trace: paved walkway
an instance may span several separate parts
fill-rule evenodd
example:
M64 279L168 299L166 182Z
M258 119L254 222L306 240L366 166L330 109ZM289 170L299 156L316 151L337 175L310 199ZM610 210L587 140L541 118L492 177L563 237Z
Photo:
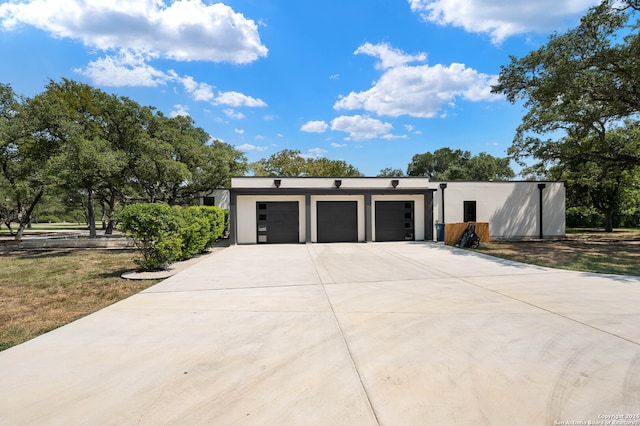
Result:
M195 265L145 291L101 311L0 354L0 424L5 425L206 425L552 425L570 421L607 421L606 416L640 413L640 278L609 276L546 269L503 261L433 243L378 243L262 246L233 246L208 256Z

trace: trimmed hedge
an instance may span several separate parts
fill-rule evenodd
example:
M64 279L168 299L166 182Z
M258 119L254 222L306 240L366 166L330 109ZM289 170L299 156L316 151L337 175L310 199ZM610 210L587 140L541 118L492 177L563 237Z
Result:
M140 258L134 260L141 270L156 270L165 268L171 263L177 260L185 260L210 248L224 234L225 210L215 206L173 207L163 204L154 204L145 203L128 205L120 210L117 215L118 227L134 240L134 243L140 254Z

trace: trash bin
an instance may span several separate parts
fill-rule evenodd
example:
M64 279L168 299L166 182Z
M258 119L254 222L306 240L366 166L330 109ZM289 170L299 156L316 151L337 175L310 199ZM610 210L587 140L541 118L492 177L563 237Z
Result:
M436 231L436 237L438 242L444 241L444 232L445 228L444 224L438 223L436 225L435 223Z

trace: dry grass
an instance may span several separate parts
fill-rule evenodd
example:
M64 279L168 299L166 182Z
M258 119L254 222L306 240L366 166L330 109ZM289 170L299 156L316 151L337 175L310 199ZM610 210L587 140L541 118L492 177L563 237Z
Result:
M568 233L566 239L553 241L506 241L483 243L478 250L486 254L530 264L580 271L640 276L640 230L622 230L611 233L581 230Z
M6 349L77 319L136 293L156 283L158 281L135 281L121 279L120 274L136 268L132 261L134 253L130 251L86 250L22 252L0 252L0 350Z

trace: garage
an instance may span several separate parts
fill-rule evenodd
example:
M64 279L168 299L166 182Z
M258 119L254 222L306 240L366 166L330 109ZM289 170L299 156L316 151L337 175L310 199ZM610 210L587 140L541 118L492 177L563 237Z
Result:
M415 240L414 223L414 201L375 201L375 241L411 241Z
M356 201L317 201L317 240L322 243L331 242L358 242L358 213Z
M232 186L228 194L229 212L229 240L234 244L363 242L382 241L416 241L433 240L433 194L436 190L426 187L429 183L427 178L404 178L398 179L355 177L337 179L332 177L232 177Z
M299 202L281 201L283 202L256 202L256 209L257 237L257 243L269 243L273 244L294 243L299 243Z

